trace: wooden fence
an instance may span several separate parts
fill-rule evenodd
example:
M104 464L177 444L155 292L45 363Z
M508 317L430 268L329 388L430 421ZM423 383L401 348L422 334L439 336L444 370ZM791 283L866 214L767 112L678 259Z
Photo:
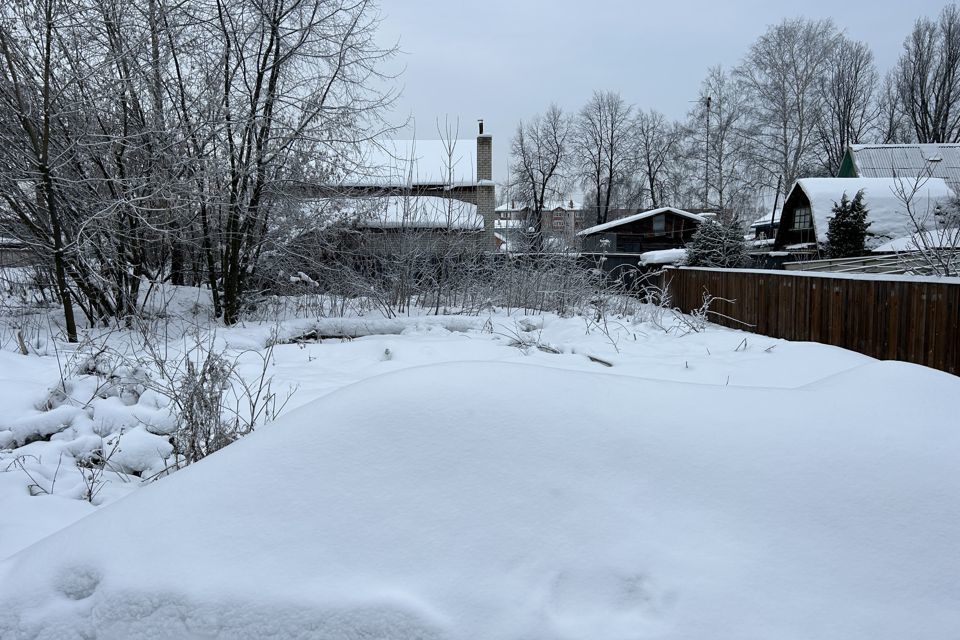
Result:
M799 272L682 268L667 270L665 277L675 306L688 313L702 306L704 293L727 300L713 300L708 319L719 324L795 341L813 341L850 349L880 359L891 359L917 363L960 375L960 280L885 276L862 276Z

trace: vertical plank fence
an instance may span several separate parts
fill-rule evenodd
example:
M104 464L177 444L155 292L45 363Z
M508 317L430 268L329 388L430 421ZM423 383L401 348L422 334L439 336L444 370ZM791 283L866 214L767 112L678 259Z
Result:
M705 293L718 298L711 303L709 318L712 322L769 336L796 341L814 341L849 349L876 358L912 362L960 375L960 279L941 279L921 277L860 275L778 271L681 268L667 270L664 277L674 305L686 313L702 307Z

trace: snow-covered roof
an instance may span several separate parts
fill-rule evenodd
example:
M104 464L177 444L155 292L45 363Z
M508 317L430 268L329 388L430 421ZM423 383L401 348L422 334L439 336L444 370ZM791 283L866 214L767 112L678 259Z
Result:
M779 223L781 217L782 209L778 209L771 215L765 215L757 219L750 224L750 228L754 228Z
M960 185L960 144L911 144L881 145L859 144L850 146L850 152L858 176L866 178L890 178L898 176L928 176L945 179L953 187Z
M344 185L405 186L422 184L454 186L470 186L478 184L476 163L477 155L476 139L436 140L384 140L363 145L355 151L351 160L354 166L343 179Z
M922 234L918 232L908 236L900 237L876 247L871 251L879 253L914 251L921 249L960 249L960 228L944 228L924 231Z
M405 229L483 230L484 226L482 217L478 214L476 205L453 199L431 196L392 196L386 197L352 199L341 213L355 218L358 227L373 229Z
M614 228L623 225L628 224L651 217L668 212L690 219L698 223L704 222L704 218L699 215L688 212L680 209L669 207L662 207L656 209L645 211L612 221L585 229L577 233L578 236L588 236Z
M819 241L825 241L829 220L833 215L833 207L846 194L851 201L859 190L864 190L864 203L868 211L867 219L870 223L869 234L878 239L892 239L907 235L914 230L904 204L898 193L912 194L911 202L915 212L932 223L934 217L932 213L938 205L947 204L955 195L942 178L905 178L807 178L798 180L792 190L801 189L810 202L815 232Z

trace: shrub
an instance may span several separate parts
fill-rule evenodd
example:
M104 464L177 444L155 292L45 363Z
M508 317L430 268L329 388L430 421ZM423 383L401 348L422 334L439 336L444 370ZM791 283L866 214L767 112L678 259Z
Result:
M688 248L687 264L691 266L733 268L745 266L749 258L747 252L743 229L738 222L725 224L712 220L702 223L694 235Z

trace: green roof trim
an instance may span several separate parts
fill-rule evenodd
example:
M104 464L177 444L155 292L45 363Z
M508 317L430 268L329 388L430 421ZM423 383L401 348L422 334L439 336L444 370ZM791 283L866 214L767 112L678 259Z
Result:
M854 178L859 177L850 147L848 147L844 154L837 176L840 178Z

